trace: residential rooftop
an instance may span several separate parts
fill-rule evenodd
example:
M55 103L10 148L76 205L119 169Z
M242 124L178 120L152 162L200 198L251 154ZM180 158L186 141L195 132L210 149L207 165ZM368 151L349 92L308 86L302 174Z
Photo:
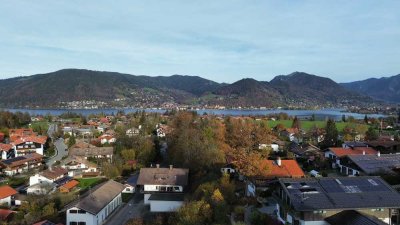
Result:
M142 168L140 171L139 177L137 183L139 185L175 185L186 186L188 183L188 179L189 169L177 168L159 168L155 167L157 168Z
M302 178L298 179L290 178L285 178L279 179L280 184L290 199L291 205L298 211L328 210L341 209L345 210L350 209L379 208L400 208L400 194L379 177L366 176L364 177L335 177L317 178Z
M103 184L87 196L81 200L77 203L76 207L91 213L94 215L96 215L116 197L125 189L125 186L122 184L112 180L109 180Z
M380 156L374 155L350 155L349 154L348 159L350 159L352 163L356 165L359 169L368 174L381 173L394 173L394 170L399 170L400 168L400 154L380 154Z

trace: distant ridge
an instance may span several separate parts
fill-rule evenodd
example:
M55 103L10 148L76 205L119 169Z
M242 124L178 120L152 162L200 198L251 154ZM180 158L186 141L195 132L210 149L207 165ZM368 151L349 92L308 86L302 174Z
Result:
M96 71L80 69L64 69L55 72L0 80L0 107L28 108L35 107L46 108L97 106L102 107L172 107L180 105L198 107L213 107L217 106L232 107L337 107L348 105L366 105L372 103L372 99L361 94L350 91L328 78L322 77L301 72L295 72L285 76L281 74L269 82L256 80L249 78L243 79L231 84L219 83L196 76L183 75L161 76L156 77L141 75L139 76L114 72Z
M372 78L360 81L351 82L347 83L341 83L342 86L350 90L356 91L361 94L367 95L375 99L381 100L389 102L400 103L400 74L394 76L388 77L376 78Z

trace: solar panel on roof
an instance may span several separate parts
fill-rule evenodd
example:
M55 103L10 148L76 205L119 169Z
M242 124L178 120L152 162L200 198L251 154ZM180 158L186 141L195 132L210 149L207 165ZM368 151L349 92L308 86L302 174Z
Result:
M3 163L7 164L11 164L11 163L25 159L26 158L22 156L18 156L20 157L17 157L9 159L3 161Z

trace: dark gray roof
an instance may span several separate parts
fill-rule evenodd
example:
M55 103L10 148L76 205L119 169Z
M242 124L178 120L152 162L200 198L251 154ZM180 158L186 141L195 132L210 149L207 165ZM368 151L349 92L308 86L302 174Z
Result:
M137 182L138 185L175 185L186 186L188 183L188 175L189 171L188 169L178 168L143 168L140 170L140 174L138 179Z
M392 188L384 181L379 177L367 177L345 177L307 178L286 178L278 179L281 185L290 198L291 204L296 211L306 211L338 209L353 209L376 208L400 208L400 194Z
M345 141L344 144L348 146L353 148L356 147L368 147L368 144L364 143L365 142L351 141Z
M329 217L325 219L330 225L387 225L386 223L373 216L366 215L354 210L346 210Z
M395 169L400 168L400 154L381 154L380 156L374 155L351 155L347 156L349 160L353 163L360 169L367 174L372 174L380 172L389 173L393 173L393 169Z
M80 201L76 206L78 208L82 209L95 215L99 212L107 205L119 194L123 191L125 187L123 184L116 182L112 180L109 180Z
M184 201L184 194L170 193L153 193L155 194L151 194L151 197L150 195L149 200L164 201Z

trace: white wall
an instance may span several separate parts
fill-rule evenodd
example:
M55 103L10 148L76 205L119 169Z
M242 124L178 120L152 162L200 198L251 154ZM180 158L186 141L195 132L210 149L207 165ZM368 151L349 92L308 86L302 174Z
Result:
M6 205L11 206L11 196L1 199L0 200L0 205L4 204L8 204Z
M150 203L150 211L153 212L172 212L176 211L183 205L183 201L163 201L151 200Z
M40 175L41 174L37 174L35 175L30 177L29 181L29 185L31 186L39 183L53 183L53 181L47 178Z
M158 187L172 187L174 192L183 192L183 188L182 186L172 185L144 185L144 191L160 192L158 191L160 190L156 188ZM174 187L179 187L179 191L175 191Z
M255 197L256 195L256 188L254 184L250 182L248 182L246 186L247 187L246 191L246 195L249 197L252 197L250 196Z
M67 210L66 217L66 221L67 221L66 225L70 225L70 222L86 222L86 225L98 225L103 223L105 219L109 217L114 211L116 209L122 204L122 201L121 194L117 196L106 206L96 215L92 215L92 214L87 212L84 214L74 214L76 213L71 214L69 210L79 210L78 208L74 207Z

